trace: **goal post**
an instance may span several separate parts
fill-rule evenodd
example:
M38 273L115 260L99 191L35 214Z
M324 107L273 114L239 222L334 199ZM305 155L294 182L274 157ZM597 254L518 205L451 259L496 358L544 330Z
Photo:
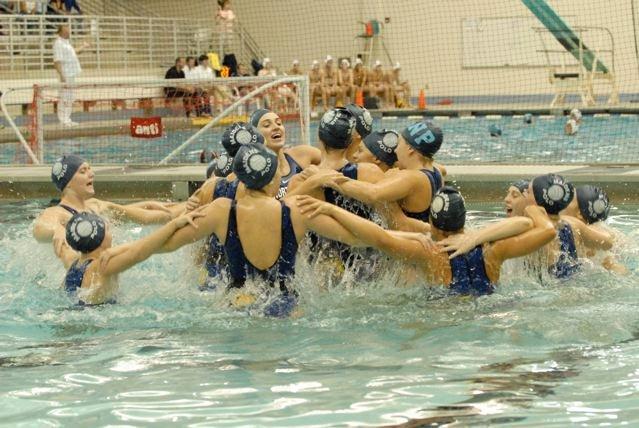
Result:
M33 88L28 139L39 160L48 164L64 153L78 153L94 164L117 164L121 163L149 165L198 162L221 149L219 142L226 127L236 121L248 121L251 113L258 108L270 108L281 116L287 129L287 144L311 144L308 76L291 76L235 77L191 80L187 79L84 81L72 84L42 84ZM71 98L71 123L60 124L60 109L68 108Z

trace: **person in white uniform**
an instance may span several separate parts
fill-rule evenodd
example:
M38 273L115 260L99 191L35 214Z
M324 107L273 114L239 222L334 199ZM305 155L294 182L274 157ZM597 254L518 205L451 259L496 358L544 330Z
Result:
M87 43L83 43L76 51L69 42L70 30L67 25L60 25L57 32L58 36L53 45L53 56L54 66L59 76L61 82L67 84L73 84L76 78L82 71L77 55L91 45ZM71 116L73 107L74 93L72 88L64 88L59 91L59 100L57 113L60 123L64 126L74 126L78 124L71 120Z
M571 110L570 114L569 119L566 123L564 129L566 135L574 135L578 132L580 124L581 124L582 114L577 108Z

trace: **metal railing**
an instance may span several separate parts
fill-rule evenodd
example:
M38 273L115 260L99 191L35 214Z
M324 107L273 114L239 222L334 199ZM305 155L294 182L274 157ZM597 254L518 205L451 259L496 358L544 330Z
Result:
M219 33L210 20L201 20L147 17L76 15L0 15L0 77L32 70L50 70L53 65L52 45L56 35L57 25L68 24L71 28L71 41L73 45L85 40L90 43L89 53L82 56L81 61L83 69L151 68L171 66L176 56L195 55L207 52L219 52L220 48L235 53L239 62L249 62L254 58L263 58L264 54L239 23L231 33Z

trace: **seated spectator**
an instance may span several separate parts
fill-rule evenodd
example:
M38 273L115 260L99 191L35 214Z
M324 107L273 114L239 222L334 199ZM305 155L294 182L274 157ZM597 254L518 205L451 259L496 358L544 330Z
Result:
M183 88L169 87L165 87L164 90L167 100L171 100L175 98L182 98L185 111L187 117L190 117L192 108L191 101L192 96L191 92ZM165 75L165 79L185 79L185 75L183 68L185 65L185 59L181 57L176 59L175 65L168 69Z
M40 7L41 3L36 1L21 1L19 4L20 13L26 15L34 15L39 14L41 13L41 9Z
M342 90L338 84L338 76L337 72L334 68L334 60L329 54L324 61L323 78L324 102L327 107L328 103L328 98L335 96L335 106L343 106L343 94Z
M406 108L410 107L410 87L407 80L401 81L400 74L401 67L398 61L394 66L392 71L389 73L388 80L391 97L391 99L395 107L402 108Z
M262 62L262 69L260 69L257 75L260 76L276 76L276 71L272 64L271 60L268 58L264 58Z
M183 68L183 70L185 74L185 78L190 78L190 74L193 69L197 66L197 62L195 58L191 56L187 56L186 59L186 63Z
M390 105L390 92L387 77L382 68L382 64L378 59L374 64L373 70L369 73L367 91L371 97L380 97L381 101L380 108L383 108Z
M355 86L353 82L353 73L350 67L350 62L346 59L342 59L340 63L340 67L338 70L338 85L345 97L350 97L350 102L355 102Z
M328 107L326 101L326 97L324 93L323 75L320 69L319 63L317 60L313 60L311 67L308 74L309 76L310 89L311 101L311 110L314 109L316 103L318 98L322 100L324 112L328 110Z
M299 60L295 59L292 63L292 68L288 71L287 75L302 75L303 73L300 67L300 65Z
M360 91L365 92L367 84L368 70L364 66L362 60L356 57L353 72L353 83L356 91Z
M211 117L211 112L210 97L208 92L200 86L196 86L189 91L192 93L193 104L195 105L196 116L200 116ZM197 64L190 68L188 74L188 79L194 80L205 79L212 81L214 78L213 72L209 65L209 58L205 55L201 55L198 59Z

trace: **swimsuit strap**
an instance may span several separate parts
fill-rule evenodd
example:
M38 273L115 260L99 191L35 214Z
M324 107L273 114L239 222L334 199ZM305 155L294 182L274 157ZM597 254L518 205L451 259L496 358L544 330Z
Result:
M60 203L59 202L58 206L64 209L73 215L77 214L80 212L75 209L67 205Z
M427 169L421 169L420 171L425 174L429 181L431 186L431 202L436 191L443 187L443 178L440 171L435 167L433 172ZM430 202L428 206L424 211L418 212L410 212L403 210L405 215L408 217L420 220L427 223L429 221L430 207Z
M493 293L494 287L488 278L485 268L482 246L478 246L466 254L458 256L450 260L452 280L449 286L450 290L456 294L480 296Z
M77 291L77 289L81 288L83 279L87 268L92 261L92 259L89 259L79 264L79 260L74 261L68 270L64 282L64 286L67 293L71 294Z

